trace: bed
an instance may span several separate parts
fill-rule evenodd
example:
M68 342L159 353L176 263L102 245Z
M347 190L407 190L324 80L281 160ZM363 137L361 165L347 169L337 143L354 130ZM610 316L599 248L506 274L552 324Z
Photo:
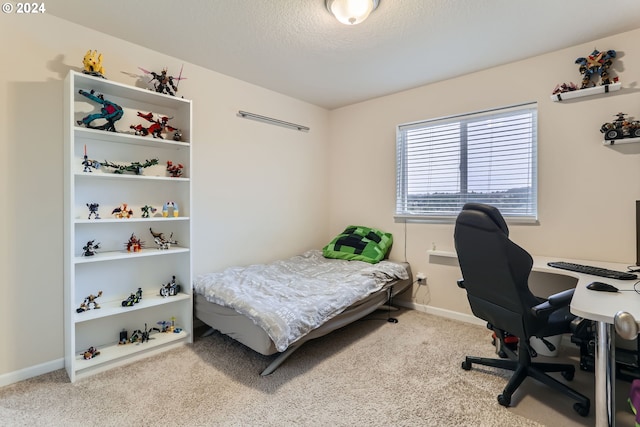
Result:
M263 376L271 374L296 350L307 341L326 335L367 315L386 304L395 296L407 289L412 284L412 273L408 263L385 260L389 247L376 252L376 259L362 258L363 249L351 239L345 247L340 244L340 238L346 235L354 236L352 225L322 250L310 250L300 255L266 264L258 264L241 267L230 267L222 271L198 275L194 280L194 315L210 327L232 338L264 356L278 355L262 372ZM358 233L370 237L370 229L358 227ZM364 236L355 236L362 240ZM352 252L353 247L360 248Z

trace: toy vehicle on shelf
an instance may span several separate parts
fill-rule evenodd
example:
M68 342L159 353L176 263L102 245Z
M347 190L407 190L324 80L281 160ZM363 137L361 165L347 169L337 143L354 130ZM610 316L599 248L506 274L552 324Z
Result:
M612 122L603 124L600 129L601 133L605 134L605 140L611 140L625 138L633 138L640 137L640 121L635 120L633 121L628 120L625 113L616 113L617 118Z
M122 301L121 305L124 307L130 307L138 303L139 303L142 298L142 289L140 288L139 287L135 294L131 293L129 297L125 300Z
M181 286L176 282L176 280L175 276L173 276L171 281L165 285L162 286L160 290L160 295L164 297L177 295L180 291L181 290Z

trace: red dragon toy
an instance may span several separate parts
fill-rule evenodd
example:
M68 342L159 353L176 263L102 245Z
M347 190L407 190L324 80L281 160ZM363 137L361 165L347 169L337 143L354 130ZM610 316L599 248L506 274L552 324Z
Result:
M152 112L145 114L138 112L137 115L151 123L153 123L148 127L144 127L143 125L139 124L135 126L131 124L130 128L134 130L136 135L146 136L150 134L155 138L164 139L161 133L171 132L175 132L174 137L179 133L179 129L169 126L167 122L173 118L164 116L154 119L154 116Z

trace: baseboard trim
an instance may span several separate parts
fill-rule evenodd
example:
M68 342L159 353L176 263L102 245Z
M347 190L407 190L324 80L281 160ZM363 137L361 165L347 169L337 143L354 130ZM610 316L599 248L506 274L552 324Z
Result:
M393 304L418 311L464 322L482 326L486 326L486 322L472 315L458 312L422 304L418 304L408 301L393 300Z
M0 375L0 387L1 387L41 375L60 369L64 368L64 358L51 361L19 370Z

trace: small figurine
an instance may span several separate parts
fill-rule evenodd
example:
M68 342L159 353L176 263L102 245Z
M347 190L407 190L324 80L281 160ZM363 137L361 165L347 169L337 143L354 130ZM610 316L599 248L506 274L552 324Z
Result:
M94 219L101 219L98 212L99 204L97 203L87 203L86 206L88 207L89 211L88 219L91 219L92 215L94 216Z
M131 335L131 336L128 341L130 342L128 343L137 343L140 338L140 334L142 334L142 331L138 330L134 330Z
M160 329L154 327L149 330L147 329L147 325L145 322L145 327L144 331L139 330L135 330L132 334L132 336L130 340L131 343L135 342L140 341L140 343L143 343L150 340L150 332L156 330L154 331L160 332Z
M160 327L159 331L162 333L179 333L183 330L182 329L175 326L175 317L172 317L170 322L168 321L158 321L157 324L161 326Z
M165 250L170 248L171 244L177 244L178 242L174 240L172 240L173 233L171 233L169 239L166 239L163 234L164 233L154 233L152 229L151 228L149 229L154 239L154 241L158 247L158 249Z
M132 172L136 175L141 175L144 168L150 167L158 164L158 160L159 159L155 158L150 160L145 160L145 163L133 162L128 165L119 165L106 161L101 166L112 168L114 169L114 174L122 174L125 172Z
M77 310L76 308L76 312L79 313L90 310L91 309L100 309L100 307L96 301L96 299L102 295L102 291L99 291L97 296L92 294L86 297Z
M187 78L182 77L182 67L178 77L174 77L167 74L167 68L163 68L160 74L138 67L141 70L145 73L152 75L152 79L148 82L150 83L156 81L153 84L154 90L159 93L169 94L167 95L175 96L175 94L178 90L179 81ZM178 81L174 84L174 80Z
M146 206L141 207L142 213L142 218L150 218L150 215L156 212L158 210L157 209L149 205L144 205Z
M144 242L143 242L132 233L129 239L125 244L126 250L129 252L139 252L144 246Z
M95 243L94 244L95 240L91 240L87 242L87 243L83 248L83 256L92 256L96 254L99 247L100 243Z
M84 125L89 128L116 132L115 122L123 117L123 112L122 107L112 102L105 99L103 94L99 94L95 95L94 89L89 92L80 89L78 93L104 106L101 109L100 113L96 113L85 116L82 120L77 121L78 125ZM94 126L90 124L96 119L104 119L106 123L99 126Z
M605 139L609 140L625 138L631 138L640 137L640 121L635 120L631 121L625 118L626 114L621 112L616 114L617 119L610 123L606 123L601 126L600 132L605 134Z
M93 169L97 169L100 167L100 163L94 160L92 160L88 159L86 145L84 147L83 163L82 161L83 168L84 166L83 172L92 172L92 167Z
M84 65L83 73L88 74L93 76L105 78L104 73L104 69L102 65L103 56L95 51L88 50L83 59L83 67Z
M119 334L119 340L118 344L121 345L123 345L127 344L128 340L128 333L125 328Z
M155 138L164 139L161 133L172 132L179 132L178 129L167 124L169 120L173 119L173 117L162 116L155 120L152 112L145 114L138 112L137 116L143 118L152 124L148 128L139 124L135 126L131 125L130 128L134 130L136 135L146 136L150 134ZM175 133L174 138L175 140Z
M179 163L175 166L172 161L167 161L167 165L166 169L168 173L169 171L170 177L181 177L182 175L184 166L183 165Z
M128 207L127 203L123 203L118 207L114 208L111 214L120 219L125 218L129 218L133 216L133 210L129 208Z
M140 288L139 287L135 294L133 293L125 300L122 301L121 305L124 307L129 307L134 305L135 304L139 303L142 298L142 289Z
M174 218L179 216L179 209L177 203L172 201L168 201L163 205L163 209L162 213L163 217L168 217L169 215L169 211L171 210Z
M563 93L577 90L578 89L575 83L571 82L568 84L564 83L556 85L552 93L554 95L559 93Z
M602 85L606 85L611 84L611 81L608 70L612 64L612 60L616 57L616 50L609 50L605 52L601 52L595 49L588 57L581 57L576 59L575 63L580 65L579 70L583 77L580 89L584 89L595 85L595 83L591 81L594 76L600 76ZM616 77L613 82L617 81Z
M83 358L86 360L93 359L91 358L95 357L101 353L94 347L92 346L84 352L83 353Z
M160 291L160 295L164 297L177 295L180 291L181 290L181 286L176 282L176 278L174 274L171 281L165 285L161 287Z
M167 321L158 321L157 324L160 325L160 332L165 333L169 332L173 332L173 327L171 322Z

